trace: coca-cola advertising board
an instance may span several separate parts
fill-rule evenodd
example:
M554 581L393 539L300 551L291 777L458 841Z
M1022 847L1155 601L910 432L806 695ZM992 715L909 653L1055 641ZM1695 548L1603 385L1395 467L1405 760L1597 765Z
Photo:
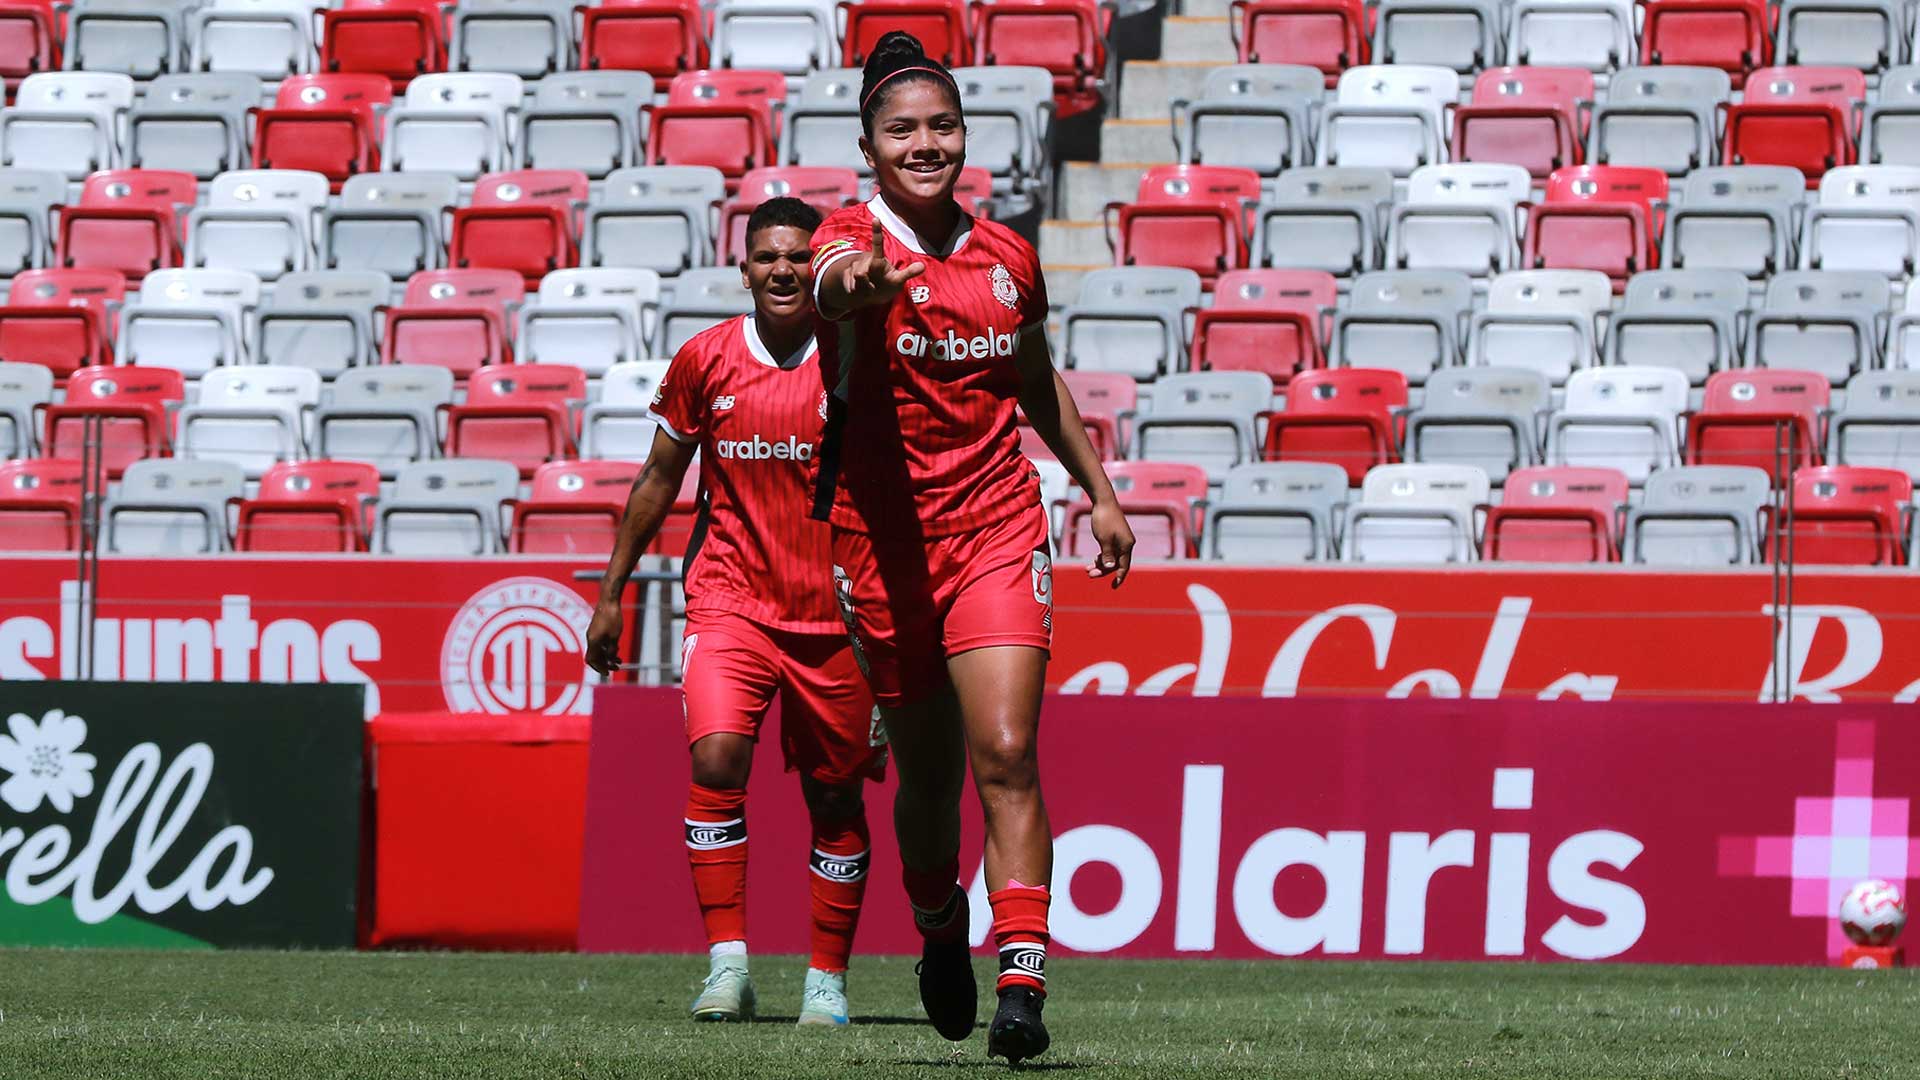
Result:
M1920 724L1899 707L1624 702L1222 698L1212 702L1051 695L1044 709L1039 756L1055 842L1051 931L1063 951L1143 956L1604 960L1688 963L1827 964L1845 945L1832 916L1847 887L1868 876L1903 882L1920 849L1909 810L1920 785ZM679 698L673 690L620 687L601 691L593 722L579 944L588 951L699 951L706 947L686 872L682 811L687 778ZM793 775L782 773L778 739L760 741L747 801L749 941L756 952L803 952L807 946L809 825ZM859 952L917 952L890 832L891 783L867 788L874 852ZM988 935L978 807L967 797L961 875L971 884L974 944Z

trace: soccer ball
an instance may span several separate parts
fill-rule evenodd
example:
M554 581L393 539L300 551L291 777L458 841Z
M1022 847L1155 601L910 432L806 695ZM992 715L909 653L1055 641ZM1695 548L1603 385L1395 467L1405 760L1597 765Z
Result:
M1841 928L1849 939L1858 945L1881 946L1889 944L1898 936L1906 923L1907 913L1905 896L1899 887L1885 880L1870 879L1857 882L1844 896L1838 909Z

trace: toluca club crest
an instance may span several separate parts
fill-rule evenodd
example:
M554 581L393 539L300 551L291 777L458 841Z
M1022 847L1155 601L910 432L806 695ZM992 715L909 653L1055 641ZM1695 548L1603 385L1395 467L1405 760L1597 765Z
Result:
M995 263L990 272L990 281L994 297L1010 310L1017 309L1019 301L1019 292L1007 268L1003 264Z

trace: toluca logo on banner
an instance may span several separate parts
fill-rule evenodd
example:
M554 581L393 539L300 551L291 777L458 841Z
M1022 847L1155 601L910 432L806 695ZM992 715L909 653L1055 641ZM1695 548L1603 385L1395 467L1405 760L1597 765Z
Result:
M0 688L0 777L0 944L150 946L348 947L354 943L360 827L363 690L352 686L135 685L73 682L10 682Z
M516 577L494 583L471 597L460 607L445 637L441 670L448 708L463 712L527 712L588 714L591 710L591 683L595 677L582 661L592 610L572 588L541 577Z

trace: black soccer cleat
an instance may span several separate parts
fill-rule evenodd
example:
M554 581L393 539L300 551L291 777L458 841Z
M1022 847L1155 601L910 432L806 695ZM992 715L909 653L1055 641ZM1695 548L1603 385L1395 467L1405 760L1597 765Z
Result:
M988 1057L1005 1057L1011 1066L1038 1056L1049 1048L1050 1039L1042 1018L1044 996L1025 986L1014 986L1000 991L997 1011L989 1029L988 1042Z
M916 966L922 1005L936 1031L948 1040L958 1042L970 1037L977 1019L977 989L967 940L963 935L959 940L948 942L924 941L922 958ZM953 899L935 925L950 925L954 919L964 934L970 918L966 892L956 888ZM916 921L922 917L916 911Z

